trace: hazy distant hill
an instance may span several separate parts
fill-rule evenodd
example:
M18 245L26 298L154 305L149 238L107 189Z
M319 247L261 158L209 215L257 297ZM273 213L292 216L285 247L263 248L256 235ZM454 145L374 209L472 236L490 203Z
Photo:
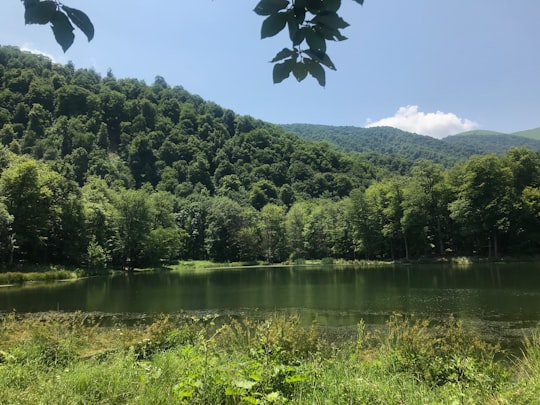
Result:
M516 132L511 135L513 135L530 138L533 139L540 140L540 127L538 128L527 130Z
M342 149L366 154L377 153L388 155L394 155L411 161L423 158L432 160L449 166L476 153L476 149L462 145L452 145L428 136L424 136L407 132L391 127L385 127L365 128L349 126L339 127L333 126L302 124L282 125L286 130L296 133L302 137L310 140L330 142L337 145Z
M492 131L471 131L447 137L441 141L459 148L472 148L477 151L474 153L486 154L490 153L503 154L511 147L526 146L533 150L540 150L540 129L524 131L512 134L505 134ZM538 132L538 138L533 138L533 136L517 135L527 133L533 135Z
M431 137L416 134L389 127L383 127L365 128L349 126L334 126L303 124L288 124L281 127L309 140L330 142L345 150L368 154L375 153L398 156L411 161L422 158L432 160L448 166L476 154L485 154L492 153L501 154L510 148L516 146L527 146L534 150L540 150L540 140L533 139L520 136L503 134L492 131L471 131L439 140Z
M485 135L504 135L504 133L496 131L486 130L473 130L464 132L454 135L454 136L459 135L459 136L464 135L471 135L475 136L480 135L480 136Z

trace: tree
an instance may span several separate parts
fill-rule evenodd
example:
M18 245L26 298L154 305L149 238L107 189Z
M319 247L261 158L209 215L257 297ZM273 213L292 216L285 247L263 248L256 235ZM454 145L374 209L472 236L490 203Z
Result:
M379 183L372 184L366 191L366 196L375 224L375 228L379 229L380 234L388 245L391 259L394 260L398 249L399 242L403 241L404 255L408 260L408 243L406 234L402 223L403 213L403 206L402 208L403 196L402 181L397 178L388 178Z
M13 215L8 212L7 208L0 198L0 263L8 261L11 264L13 260L13 255L15 248L15 240L14 235L12 231Z
M120 243L119 250L122 267L132 271L134 267L144 256L144 248L151 230L151 223L152 219L151 206L148 200L148 196L146 192L142 190L121 190L115 203L117 211L117 223Z
M307 219L307 215L306 204L302 202L298 202L291 207L286 216L285 225L287 244L291 251L291 257L296 260L306 257L304 234L304 229Z
M438 245L438 254L442 256L445 252L445 231L447 228L449 193L448 187L443 179L443 170L441 166L425 159L420 159L415 163L411 169L412 176L407 183L404 192L404 199L403 203L404 215L402 222L405 228L413 230L417 243L419 234L424 236L423 244L428 245L430 250Z
M474 156L463 165L455 168L452 177L456 198L449 206L451 218L460 225L464 237L469 237L477 251L487 246L488 256L497 257L499 252L499 235L506 232L510 226L513 208L512 193L512 171L503 164L503 159L493 155L486 156Z
M5 196L4 203L8 212L13 217L11 228L18 248L16 257L38 263L59 262L77 263L85 247L83 227L83 213L78 190L75 184L66 179L58 173L32 159L22 159L14 163L2 173L0 180L0 195Z
M19 254L32 260L40 261L41 257L40 253L47 237L48 196L42 192L38 164L33 160L28 160L19 164L11 166L3 172L0 183L0 192L5 198L5 205L9 213L13 218L11 226L19 247Z
M267 262L271 263L278 262L284 259L284 245L285 239L284 212L283 207L273 204L267 204L262 209L260 215L261 222L262 248L263 254Z
M206 235L205 241L207 253L211 259L219 262L230 261L235 261L239 259L240 247L238 238L243 225L243 212L240 205L226 197L218 197L211 200L207 218Z
M350 194L348 201L347 217L352 229L352 241L355 259L357 253L363 253L368 261L376 251L376 248L380 243L382 236L373 205L368 203L365 193L359 189L355 189Z
M317 80L320 85L324 87L326 83L326 76L325 69L337 70L335 66L327 53L327 41L342 41L347 39L340 31L350 26L338 13L341 6L341 0L260 0L254 9L255 13L265 18L261 26L261 39L275 36L287 27L291 44L291 48L282 48L270 62L274 63L273 74L273 83L280 83L292 74L299 81L304 80L308 74ZM21 0L25 8L25 24L33 24L50 25L57 42L65 52L71 47L75 38L73 25L79 28L86 36L89 42L94 38L94 27L89 17L80 10L69 7L59 1L43 0ZM353 0L362 6L365 0Z

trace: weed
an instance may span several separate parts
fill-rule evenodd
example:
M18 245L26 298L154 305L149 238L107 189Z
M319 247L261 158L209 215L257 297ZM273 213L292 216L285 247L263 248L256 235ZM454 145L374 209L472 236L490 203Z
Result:
M45 403L65 404L80 403L114 403L151 404L184 403L194 404L375 403L535 403L540 395L540 338L536 335L525 340L523 355L510 361L498 347L484 342L467 333L461 322L453 318L438 323L396 315L390 318L385 329L377 334L367 333L363 321L358 326L358 335L355 340L333 344L320 337L315 326L303 327L298 316L271 316L266 319L233 319L216 326L214 319L161 316L149 325L103 327L99 319L80 313L56 313L23 316L12 313L0 318L0 402L24 404Z

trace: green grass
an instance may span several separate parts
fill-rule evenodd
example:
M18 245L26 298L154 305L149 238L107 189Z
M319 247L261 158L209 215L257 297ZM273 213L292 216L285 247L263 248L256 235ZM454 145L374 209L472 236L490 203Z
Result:
M532 336L524 342L523 356L511 357L499 348L467 334L460 322L452 318L441 325L394 315L381 332L367 334L361 322L356 337L346 341L329 341L313 327L302 327L297 317L272 316L262 320L231 320L215 325L212 319L161 317L150 325L102 327L97 319L81 313L53 313L46 316L5 314L0 326L0 402L21 404L52 403L58 404L93 403L165 404L174 403L213 404L267 404L271 403L314 404L384 403L489 404L534 403L540 394L540 336Z
M21 271L16 271L0 272L0 285L21 284L27 282L35 282L61 280L74 279L80 276L83 272L76 270L59 269L48 267L34 268L36 267Z
M264 262L229 262L223 263L204 260L190 260L188 261L181 261L176 264L167 266L170 269L174 271L200 271L212 269L233 268L243 267L250 266L261 266L265 264Z

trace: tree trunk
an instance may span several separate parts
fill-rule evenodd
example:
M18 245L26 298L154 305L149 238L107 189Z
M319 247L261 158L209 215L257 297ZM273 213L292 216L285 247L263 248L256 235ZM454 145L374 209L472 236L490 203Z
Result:
M445 253L444 248L444 244L442 234L441 226L439 217L437 217L437 231L438 237L439 251L441 256L444 256Z
M406 260L408 261L409 259L409 254L408 243L406 235L404 235L403 240L404 238L405 255Z

